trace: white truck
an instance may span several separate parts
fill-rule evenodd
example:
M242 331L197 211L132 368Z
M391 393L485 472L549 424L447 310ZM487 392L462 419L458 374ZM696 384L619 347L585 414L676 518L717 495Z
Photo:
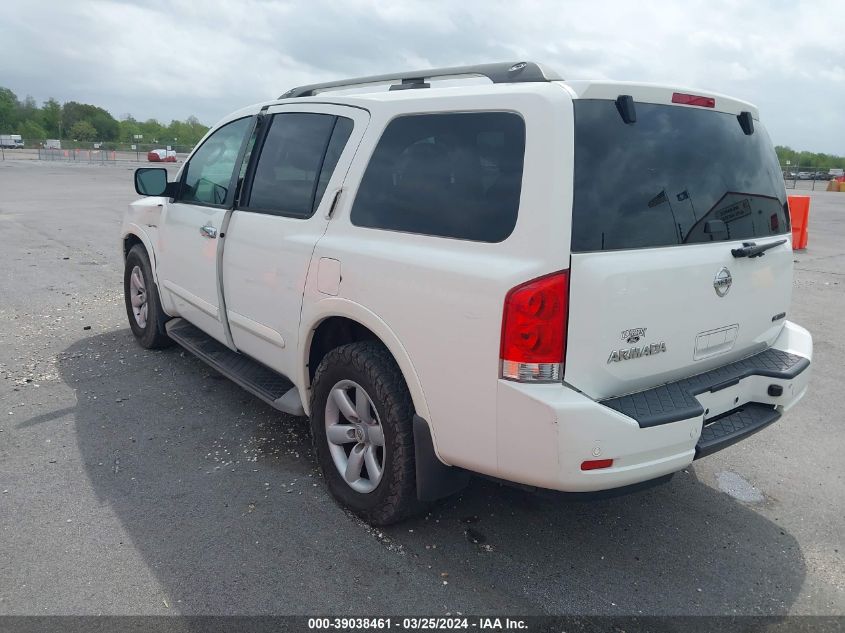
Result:
M375 525L393 522L462 487L472 473L540 489L590 494L649 486L778 420L807 391L812 355L812 335L789 319L793 263L786 192L771 142L754 105L722 95L667 86L605 81L567 81L534 62L520 62L411 72L305 86L233 113L212 128L171 181L161 167L136 170L135 190L146 197L131 204L122 225L125 305L132 332L142 346L155 349L175 341L272 406L287 413L310 416L315 451L329 489L339 501ZM453 81L438 85L439 78L487 77L487 83Z
M0 136L0 147L7 149L19 149L24 148L24 143L22 139L21 135L15 134L4 134Z

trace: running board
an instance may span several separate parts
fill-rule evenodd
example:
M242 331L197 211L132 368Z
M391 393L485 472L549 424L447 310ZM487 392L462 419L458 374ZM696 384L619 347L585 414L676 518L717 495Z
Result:
M297 416L305 415L298 391L289 379L260 363L242 354L235 352L182 318L173 318L165 324L169 337L220 373L280 411Z

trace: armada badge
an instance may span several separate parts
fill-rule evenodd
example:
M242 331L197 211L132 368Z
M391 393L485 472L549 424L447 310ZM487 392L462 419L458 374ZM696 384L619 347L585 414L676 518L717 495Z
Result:
M617 362L639 358L665 352L667 351L665 342L659 342L641 346L633 347L626 349L613 350L608 358L607 363Z
M722 267L717 273L714 279L713 285L716 293L719 297L724 297L728 292L732 284L732 276L730 272L726 267Z

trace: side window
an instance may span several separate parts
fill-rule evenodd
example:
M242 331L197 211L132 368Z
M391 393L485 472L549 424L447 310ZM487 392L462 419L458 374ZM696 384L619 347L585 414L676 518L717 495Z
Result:
M187 166L179 201L201 204L220 205L225 203L235 166L244 138L251 127L252 118L248 117L228 123L213 133L194 154Z
M351 213L352 223L359 226L486 242L500 242L507 238L515 226L520 199L525 143L525 123L517 114L502 112L477 112L399 116L387 126L371 158L358 191Z
M352 120L331 115L311 113L285 113L274 115L255 168L248 199L245 206L250 209L300 217L310 217L318 206L328 181L352 129Z
M322 198L329 181L333 173L342 152L345 147L353 129L353 120L343 117L338 117L328 145L318 183L313 209L316 210Z
M239 180L242 180L245 176L257 138L258 132L256 128L251 135L246 147L239 171Z

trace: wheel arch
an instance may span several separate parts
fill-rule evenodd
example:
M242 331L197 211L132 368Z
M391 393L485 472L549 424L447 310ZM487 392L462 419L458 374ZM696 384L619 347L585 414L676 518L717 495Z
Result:
M302 348L300 384L306 388L302 391L310 391L311 381L317 366L326 352L340 345L358 340L378 340L388 349L399 367L410 393L417 414L426 419L430 419L425 397L420 380L407 351L390 327L374 313L360 305L342 298L332 298L319 301L319 309L307 322L303 321L301 333ZM302 398L308 415L310 413L310 398ZM348 328L348 335L343 334L343 328Z
M417 498L424 503L451 495L466 486L470 475L466 470L452 467L439 458L434 430L432 426L423 389L408 352L388 325L376 315L362 306L346 299L334 298L318 302L320 309L312 318L308 327L303 330L304 337L301 384L310 387L316 367L325 354L339 345L362 340L377 340L385 346L394 358L409 390L414 408L413 427L416 488ZM308 403L305 413L310 415L310 398L304 398L303 404Z
M155 253L149 236L137 225L131 223L124 232L122 239L122 246L123 258L125 260L131 248L137 244L141 244L146 251L150 261L150 265L154 281L158 286L158 279Z

